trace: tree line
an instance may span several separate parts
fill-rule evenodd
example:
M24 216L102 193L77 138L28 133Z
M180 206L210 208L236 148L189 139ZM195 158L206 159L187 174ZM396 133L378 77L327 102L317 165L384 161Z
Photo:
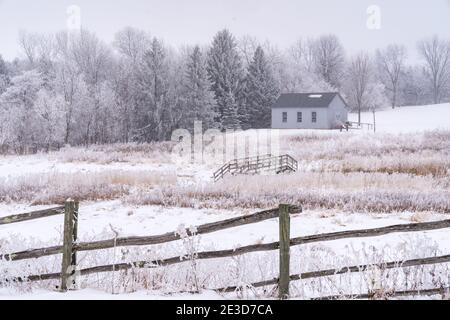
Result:
M18 39L23 56L7 62L0 56L0 145L5 151L23 152L31 148L36 150L58 148L64 145L82 145L124 142L149 142L169 139L173 130L179 128L192 129L195 120L203 121L203 128L234 129L265 128L270 126L271 106L281 93L339 91L354 111L373 110L388 106L420 105L450 101L450 42L434 36L418 42L417 49L422 59L420 63L409 64L406 47L395 43L372 53L362 52L352 56L347 55L337 36L331 34L309 39L300 39L286 50L281 50L269 42L260 42L249 35L238 39L225 29L218 32L209 46L186 46L176 49L143 30L128 27L116 33L113 43L107 45L93 33L85 30L46 35L21 32Z

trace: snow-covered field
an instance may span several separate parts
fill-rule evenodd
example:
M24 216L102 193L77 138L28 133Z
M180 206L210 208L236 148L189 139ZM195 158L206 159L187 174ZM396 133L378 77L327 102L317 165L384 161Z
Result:
M377 111L375 115L377 130L381 132L400 133L404 133L429 130L442 129L450 130L450 103L445 104L420 106L406 107L400 107L393 109L386 109L381 111ZM367 123L373 123L373 114L370 112L363 112L361 115L361 121ZM349 116L349 121L357 121L357 114L353 113Z
M56 205L68 197L80 198L79 241L87 241L113 238L117 231L120 237L135 235L154 235L177 230L180 225L193 226L255 212L284 202L301 204L305 211L292 217L291 237L343 230L378 227L395 224L450 219L450 104L433 106L407 107L377 112L377 133L362 131L343 132L289 130L281 132L281 152L292 154L299 162L299 172L291 175L269 176L228 177L221 182L212 183L211 176L216 164L180 164L171 162L168 147L149 146L150 151L114 146L84 148L68 148L54 153L23 156L0 156L0 217ZM80 291L61 294L54 291L56 281L28 284L14 284L0 289L0 299L14 298L33 299L87 299L246 298L271 298L270 294L260 289L241 293L221 295L207 289L233 284L245 284L275 277L277 272L277 252L245 255L231 259L217 259L200 261L194 266L189 262L165 268L100 274L83 277ZM450 253L448 230L444 230L352 240L343 240L292 248L292 272L304 272L356 264L433 256ZM80 267L119 262L172 257L194 250L211 250L233 248L244 245L276 241L278 237L277 219L227 230L165 245L113 249L79 254ZM296 298L306 298L342 292L349 293L367 292L368 288L396 289L449 286L448 265L434 267L406 268L407 272L398 270L335 276L313 281L295 281L292 291ZM0 226L0 254L62 243L62 216L48 218ZM0 274L18 275L59 272L61 257L53 256L28 261L0 262ZM200 294L168 294L172 292L191 290L195 285L206 289ZM372 114L363 114L363 122L371 122Z

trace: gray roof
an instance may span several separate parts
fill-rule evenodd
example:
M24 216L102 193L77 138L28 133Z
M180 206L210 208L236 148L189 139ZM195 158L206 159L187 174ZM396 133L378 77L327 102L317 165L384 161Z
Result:
M342 100L345 104L345 102L342 98L338 92L320 92L318 93L294 93L282 94L280 96L272 107L273 108L317 108L328 107L332 101L336 97L334 96L339 96Z

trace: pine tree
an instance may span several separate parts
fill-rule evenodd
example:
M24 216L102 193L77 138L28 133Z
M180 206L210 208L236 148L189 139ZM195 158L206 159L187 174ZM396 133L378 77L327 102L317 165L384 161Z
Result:
M210 90L211 84L208 79L205 62L205 60L199 46L195 46L188 58L185 77L186 103L186 107L184 121L183 121L188 128L193 128L193 122L197 120L202 122L203 128L207 129L216 127L215 120L215 111L216 105L213 94Z
M138 83L140 93L138 111L136 120L139 126L135 136L136 140L153 141L162 139L164 131L163 124L166 113L164 110L165 96L167 92L167 81L168 73L166 59L166 53L162 44L159 40L155 39L151 42L150 49L145 52L139 76Z
M226 92L224 96L222 96L218 102L218 104L223 106L221 120L221 122L223 129L235 129L235 130L240 128L240 123L238 113L238 108L235 97L233 96L231 92Z
M240 99L243 74L242 69L242 62L237 49L237 45L235 40L231 33L227 29L218 32L214 39L213 44L208 54L208 60L207 69L209 78L212 84L211 88L213 90L218 107L218 120L220 121L222 129L236 129L240 128L238 113L238 109L241 104L241 99Z
M245 92L245 103L248 116L248 127L255 128L266 128L270 127L271 117L271 107L278 96L280 91L273 76L272 72L265 56L263 49L259 46L256 50L253 59L249 65L246 79Z

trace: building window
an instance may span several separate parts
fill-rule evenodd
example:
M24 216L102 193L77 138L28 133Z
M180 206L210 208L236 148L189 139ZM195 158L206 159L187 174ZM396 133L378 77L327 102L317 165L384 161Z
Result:
M301 123L302 121L302 112L297 112L297 122Z
M287 112L283 112L282 115L282 122L285 123L287 122Z
M317 113L316 112L312 112L312 123L316 123L317 121Z

